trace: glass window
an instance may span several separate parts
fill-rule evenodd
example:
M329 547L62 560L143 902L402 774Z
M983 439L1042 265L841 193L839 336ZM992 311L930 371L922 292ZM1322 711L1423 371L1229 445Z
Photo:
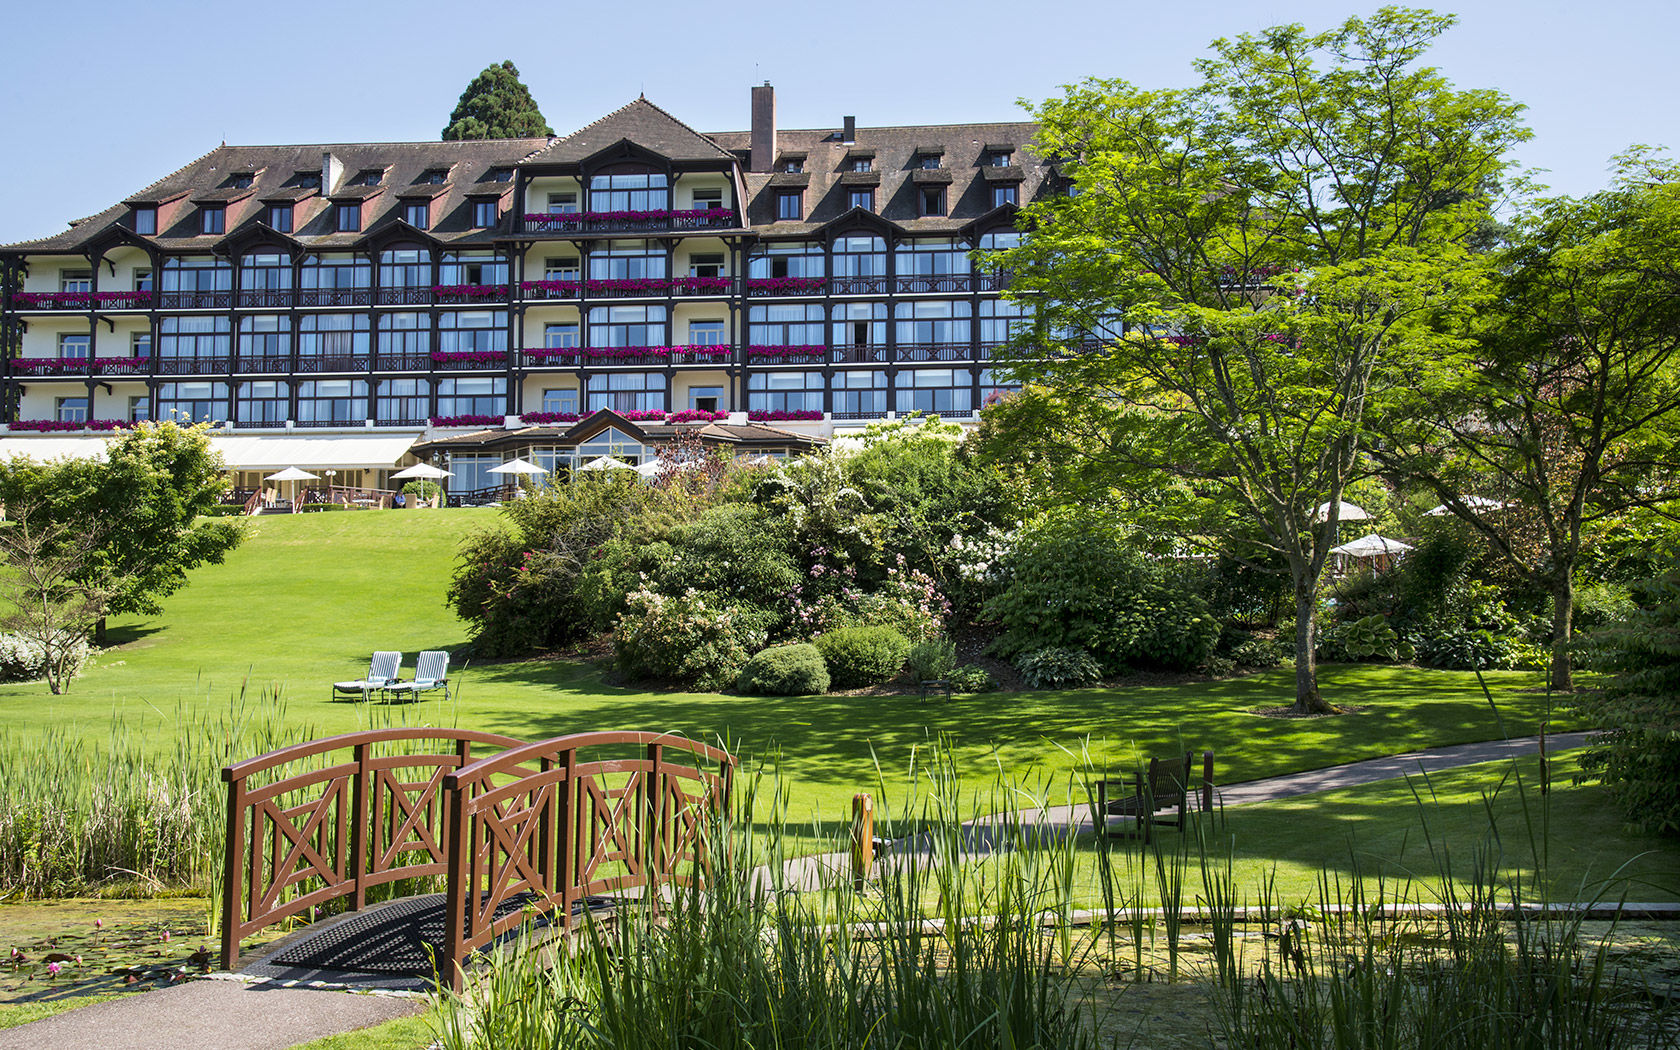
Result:
M920 239L901 243L895 250L896 271L900 277L925 276L964 275L970 272L969 250L956 239L943 238L939 239Z
M143 235L155 235L157 231L157 209L152 206L138 206L133 209L132 215L134 232Z
M873 158L861 156L847 158L845 165L845 170L853 172L871 172L873 164Z
M605 248L592 251L587 259L590 280L628 280L661 279L667 275L667 251L656 242L642 241L611 241Z
M511 168L501 167L491 169L488 173L488 179L493 182L504 183L511 181L513 172Z
M887 379L885 371L840 371L835 373L832 381L834 412L844 416L855 417L886 414Z
M241 259L240 278L242 290L248 292L265 292L284 291L290 289L292 281L292 266L289 258L279 254L248 254Z
M430 202L426 201L411 201L404 204L403 213L403 221L418 229L424 230L429 228Z
M790 158L782 161L778 170L784 173L796 174L804 171L804 158Z
M934 170L942 167L942 155L934 153L919 153L915 159L913 167L924 170Z
M128 399L128 412L127 419L131 422L150 420L150 395L130 395Z
M720 346L725 344L726 340L725 322L720 319L697 319L689 321L687 341L688 345L712 346Z
M504 416L507 410L507 390L505 377L468 377L437 380L439 416L479 415Z
M380 264L379 279L381 287L395 289L411 289L428 288L433 283L429 253L418 249L394 249L381 252L379 259Z
M159 418L187 423L214 422L224 419L227 407L228 387L226 383L195 382L191 383L161 383L158 387Z
M88 400L85 395L75 397L60 397L55 399L55 421L69 423L85 423L88 418Z
M547 214L561 214L576 213L578 209L578 194L574 191L564 191L547 193Z
M445 254L441 262L439 283L445 285L502 285L508 282L508 264L506 259L487 252L452 252Z
M363 169L356 177L352 184L364 186L379 186L383 180L384 169Z
M972 372L968 369L915 369L898 372L896 384L895 406L898 413L916 412L968 414L972 409Z
M150 331L133 332L130 339L131 343L130 355L135 358L150 358L152 348L152 336Z
M60 291L74 293L90 293L92 284L92 270L63 270L60 274Z
M91 336L86 333L67 333L58 335L58 355L60 359L85 359L89 357L91 344Z
M380 380L376 385L375 419L377 423L419 425L425 421L430 413L429 398L429 384L427 380L414 378Z
M723 189L718 187L698 188L693 191L693 208L697 210L704 209L720 209L723 205Z
M482 311L446 311L439 314L437 349L443 353L486 352L504 352L508 349L507 316L503 310L486 310Z
M445 183L447 179L447 173L446 169L427 169L417 181L419 184L440 185Z
M589 341L592 347L666 346L665 330L666 310L663 306L615 306L591 308L588 313Z
M887 309L884 303L848 303L835 306L833 310L833 347L838 348L882 348L886 342L886 327Z
M802 202L803 194L799 192L778 192L776 199L777 208L776 215L777 220L797 220L802 218Z
M369 321L365 314L347 314L306 315L299 320L297 345L300 356L339 359L365 358L369 351Z
M1013 205L1018 204L1018 187L1013 184L993 186L991 193L991 203L994 208L1006 205Z
M381 367L427 367L418 361L429 355L431 346L430 318L424 313L405 312L384 314L378 318L377 347Z
M985 300L980 305L980 342L986 345L995 345L1007 343L1017 334L1032 325L1032 312L1030 306L1005 300Z
M1019 392L1023 387L1005 370L988 368L980 370L980 389L982 406L989 405L1012 393Z
M492 228L496 225L498 217L498 202L494 200L473 201L472 208L472 224L474 228Z
M778 242L756 247L748 261L748 279L799 278L821 279L825 274L824 248L819 244L806 242Z
M229 261L197 258L171 258L164 262L162 290L167 293L177 292L194 293L225 291L231 289L232 269Z
M447 481L449 492L464 493L502 487L507 484L506 475L488 473L491 469L500 465L502 461L499 456L476 454L470 455L456 454L449 459L449 469L452 475Z
M240 320L238 350L241 358L247 360L258 358L285 358L290 356L290 323L287 317L280 315L251 315Z
M579 461L586 462L600 456L610 456L636 466L646 453L644 448L638 440L614 427L609 428L578 445Z
M886 247L884 239L878 236L861 235L840 237L835 240L833 249L834 263L833 275L837 278L850 278L884 276L887 268Z
M848 208L855 208L873 211L874 205L874 192L872 188L854 188L848 191Z
M717 386L691 386L688 391L688 408L694 410L715 412L719 411L723 398L723 387Z
M824 344L823 322L824 308L819 304L776 304L772 305L756 305L749 308L749 344L757 346L820 346Z
M229 320L226 316L163 317L159 325L159 356L170 359L227 358L231 348L231 336Z
M236 172L229 176L226 183L226 187L238 189L248 188L254 183L254 174L249 172Z
M940 216L945 214L945 190L943 186L922 187L919 194L920 216Z
M293 227L293 204L278 204L269 206L266 219L268 225L273 229L279 232L290 233Z
M132 282L133 291L151 292L154 287L154 271L149 268L137 268L133 271Z
M575 323L553 323L544 325L544 347L550 349L559 349L576 348L579 344L579 325Z
M219 205L207 205L201 206L200 215L200 234L222 234L225 230L225 206Z
M298 382L298 421L322 424L359 425L367 419L367 381L359 379L335 379Z
M567 256L565 257L549 257L544 260L544 279L551 281L578 281L581 273L578 256Z
M711 278L718 278L724 276L724 255L720 253L695 253L689 256L689 275L694 277Z
M335 208L335 227L338 232L352 232L359 231L361 227L361 202L337 204Z
M663 375L656 373L607 373L587 376L587 410L592 412L607 408L619 412L638 411L666 411L666 381Z
M589 181L589 209L594 212L663 210L670 207L669 180L665 174L617 174L592 176Z
M998 251L1012 249L1020 246L1023 238L1019 232L1012 230L1005 230L985 234L980 238L979 247L981 251Z
M310 290L347 291L371 288L372 264L361 257L347 256L324 256L306 258L301 269L302 289Z
M826 380L821 372L756 372L748 377L748 411L822 411Z
M896 321L896 338L899 344L969 344L971 330L971 304L963 301L919 301L898 303L895 309Z
M578 391L574 388L549 388L543 390L541 394L541 411L547 413L578 413Z
M235 419L240 423L255 425L282 426L289 417L289 398L286 384L278 381L252 381L237 384L235 390Z
M1010 151L1002 150L989 151L985 162L987 166L998 167L1010 166L1012 155Z

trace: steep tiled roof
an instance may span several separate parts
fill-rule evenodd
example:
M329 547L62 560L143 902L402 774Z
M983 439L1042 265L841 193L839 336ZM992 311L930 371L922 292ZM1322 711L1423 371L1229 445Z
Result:
M929 235L954 234L993 209L987 170L982 165L987 153L1001 144L1031 143L1038 127L1030 122L984 124L856 128L854 142L844 142L838 129L778 130L777 145L780 156L804 154L803 170L809 177L803 221L777 221L773 173L748 173L749 221L755 231L772 237L809 235L849 211L844 167L847 157L872 156L871 173L880 176L875 193L875 213L911 233ZM947 216L920 217L914 161L920 153L942 152L942 169L952 180L947 192ZM1019 202L1023 204L1040 194L1053 174L1047 163L1017 147L1009 170L1020 174ZM732 152L750 150L750 131L711 133L710 138Z
M530 159L536 163L564 163L580 161L627 139L651 151L674 161L733 161L734 157L711 140L648 100L643 96L573 133L559 139Z
M450 181L447 195L434 206L431 235L442 241L489 244L495 232L472 228L467 195L493 188L511 191L512 184L478 183L493 168L510 168L550 143L549 138L454 142L368 143L258 146L221 146L124 200L155 203L188 194L201 201L229 193L221 188L230 172L258 172L251 188L237 191L241 199L228 205L226 231L229 236L263 218L263 200L295 199L293 236L309 248L348 247L400 215L399 195L431 168L451 169ZM318 192L290 186L297 171L321 170L323 153L332 153L344 170L339 186L326 188L327 196L378 194L360 233L336 233L328 201ZM75 250L103 230L127 217L128 205L121 202L52 237L3 246L9 250L32 251ZM198 209L185 205L152 241L165 251L210 251L220 237L197 234ZM379 188L353 187L346 185L361 170L387 168Z

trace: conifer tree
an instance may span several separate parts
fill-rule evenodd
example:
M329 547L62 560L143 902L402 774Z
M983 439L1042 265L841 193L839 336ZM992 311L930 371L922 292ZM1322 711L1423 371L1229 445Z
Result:
M512 60L488 66L471 81L462 94L441 137L446 141L539 137L554 134L529 91L519 78L519 73Z

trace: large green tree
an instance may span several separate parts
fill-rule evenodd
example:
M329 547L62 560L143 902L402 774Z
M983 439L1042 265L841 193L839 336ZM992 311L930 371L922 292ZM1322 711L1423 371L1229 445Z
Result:
M1028 238L995 260L1014 272L1012 296L1037 308L1038 334L1018 347L1012 366L1035 390L1040 412L1122 491L1148 527L1259 565L1287 565L1296 611L1296 707L1305 712L1334 710L1318 693L1314 625L1326 556L1336 540L1339 501L1363 467L1371 404L1389 395L1401 364L1448 359L1460 350L1454 314L1471 308L1484 282L1472 238L1484 229L1508 148L1525 136L1516 105L1496 92L1456 89L1419 59L1453 19L1418 10L1388 8L1322 33L1291 25L1213 43L1211 56L1196 63L1201 83L1183 90L1145 90L1120 80L1090 80L1035 108L1041 127L1036 149L1061 160L1074 192L1027 206Z
M554 134L526 86L521 82L516 66L510 60L488 66L473 79L461 95L441 136L444 141L540 137Z
M1637 154L1626 157L1616 186L1588 197L1547 199L1513 225L1510 244L1500 259L1499 293L1479 315L1477 347L1454 373L1418 369L1381 424L1384 438L1372 451L1396 483L1424 485L1530 582L1553 596L1551 684L1560 691L1572 690L1571 644L1574 580L1586 538L1594 528L1637 507L1680 507L1680 171Z
M183 427L171 422L142 423L110 442L105 460L71 459L42 463L18 458L0 465L0 500L15 514L24 513L38 536L62 530L70 535L97 537L96 545L82 557L77 579L105 596L103 614L160 614L162 600L185 584L187 570L205 563L218 563L242 539L241 529L227 520L196 520L218 504L227 486L223 464L209 443L203 426Z

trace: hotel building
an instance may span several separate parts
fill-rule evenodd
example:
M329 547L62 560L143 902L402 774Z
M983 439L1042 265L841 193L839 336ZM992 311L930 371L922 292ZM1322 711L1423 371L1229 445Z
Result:
M987 358L1022 321L1022 309L999 298L999 276L973 266L970 252L1012 244L1017 206L1058 186L1052 167L1027 153L1032 123L869 128L777 129L773 88L753 87L750 131L701 134L643 97L571 134L551 139L219 147L54 237L0 247L1 455L81 455L122 422L168 418L209 421L239 485L284 466L333 471L339 484L384 487L389 472L422 457L448 463L453 493L493 486L489 469L515 454L560 469L606 450L632 463L675 427L696 426L705 440L757 455L795 452L871 421L917 411L970 419L997 388Z

